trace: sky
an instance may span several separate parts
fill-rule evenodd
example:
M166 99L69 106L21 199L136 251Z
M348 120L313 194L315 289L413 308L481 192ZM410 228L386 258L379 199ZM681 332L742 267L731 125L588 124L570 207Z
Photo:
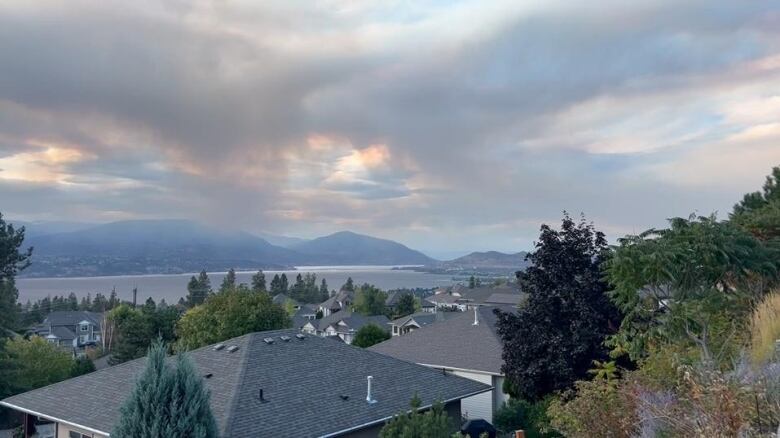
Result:
M0 213L17 220L106 222L125 219L184 218L228 228L310 237L348 230L394 239L438 257L474 250L529 250L542 223L559 223L563 211L582 213L611 239L665 224L666 218L716 212L724 218L745 192L758 190L773 166L780 165L780 1L574 1L214 0L55 1L3 0L0 11Z

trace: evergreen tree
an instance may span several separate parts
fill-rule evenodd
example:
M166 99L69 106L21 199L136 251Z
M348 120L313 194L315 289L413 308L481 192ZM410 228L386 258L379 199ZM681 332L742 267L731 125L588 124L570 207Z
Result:
M305 301L305 284L302 275L298 272L295 282L290 290L290 297L298 301Z
M536 251L526 255L532 266L517 274L521 288L529 294L525 305L516 312L496 312L498 333L503 342L503 370L506 375L510 395L536 401L549 393L571 388L575 380L586 378L594 360L606 358L605 338L616 330L620 320L620 315L607 296L607 286L600 266L609 250L604 235L583 219L577 224L565 213L560 231L543 224Z
M71 369L70 377L75 377L86 374L90 373L96 370L93 362L88 357L84 356L80 356L74 360Z
M210 280L205 270L200 272L199 277L192 276L187 287L188 291L188 295L186 299L187 305L191 307L202 304L211 292L211 285Z
M84 297L82 297L81 301L80 301L78 310L84 311L88 311L91 310L92 306L92 302L91 293L89 293Z
M237 285L236 274L234 269L231 267L223 279L222 283L219 290L220 293L226 292L226 291L235 289Z
M280 279L280 287L282 292L280 293L288 293L289 287L288 279L285 273L282 273Z
M386 312L386 306L387 294L374 286L367 284L363 284L357 292L354 304L355 311L367 316L382 315Z
M266 282L265 275L261 269L257 273L252 276L252 290L255 292L267 292L266 286Z
M123 438L147 437L152 438L165 438L173 436L207 438L217 437L217 425L210 408L209 395L201 377L197 375L191 362L184 354L178 355L175 370L165 363L166 347L162 342L157 342L149 350L146 367L132 392L121 408L119 421L112 433L112 437Z
M341 290L352 292L355 292L355 288L353 279L349 276L345 283L341 288Z
M277 274L276 273L272 279L270 286L271 290L271 295L275 296L281 293L283 293L282 290L281 279L279 275Z
M469 287L470 289L474 289L476 286L476 281L475 276L471 275L469 279Z
M457 430L457 426L454 422L447 414L441 402L434 403L431 409L425 412L420 412L421 401L416 394L410 402L411 412L407 413L403 412L392 418L380 431L379 438L441 438L450 437Z
M25 228L21 227L17 229L11 224L4 221L0 212L0 328L13 329L18 325L18 311L17 304L18 292L15 285L15 278L18 272L30 266L30 258L32 254L32 248L20 251L24 240ZM3 332L0 337L4 336Z
M319 295L318 302L320 303L326 301L329 297L329 291L327 283L324 277L321 281L321 284L319 290Z
M404 292L398 300L395 310L396 317L406 316L414 313L417 307L417 303L414 295L409 292Z

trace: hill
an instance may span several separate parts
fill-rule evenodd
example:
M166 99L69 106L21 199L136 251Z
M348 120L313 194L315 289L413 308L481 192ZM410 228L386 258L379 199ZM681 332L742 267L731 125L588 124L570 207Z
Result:
M424 265L436 262L421 252L411 249L404 245L390 240L376 238L347 231L343 231L294 245L290 248L298 252L312 257L315 262L323 264L342 265Z

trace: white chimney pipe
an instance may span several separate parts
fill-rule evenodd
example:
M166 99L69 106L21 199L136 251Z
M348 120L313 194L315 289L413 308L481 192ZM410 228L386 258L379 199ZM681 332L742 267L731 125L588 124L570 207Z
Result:
M372 383L373 377L368 375L367 380L367 395L366 400L369 404L373 404L377 402L377 401L372 398Z
M477 305L476 307L475 305L474 310L474 321L473 325L479 325Z

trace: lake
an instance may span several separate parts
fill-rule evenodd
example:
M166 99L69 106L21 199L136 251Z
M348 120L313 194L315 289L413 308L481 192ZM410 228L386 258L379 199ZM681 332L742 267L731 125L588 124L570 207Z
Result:
M141 303L151 296L156 302L163 298L169 303L174 303L187 294L187 284L191 276L195 273L171 275L141 275L67 278L18 278L16 282L19 293L19 299L22 303L56 295L67 295L73 291L79 298L90 293L94 296L98 292L108 295L114 287L120 299L132 301L132 288L138 287L138 302ZM265 271L267 286L275 274L285 273L291 286L297 274L313 273L317 275L318 285L321 278L325 278L330 289L337 289L346 282L348 277L352 277L355 284L370 283L384 290L398 288L429 288L453 284L452 277L448 275L422 273L409 270L394 270L392 266L317 266L313 267L301 267L296 270L282 271ZM216 290L222 282L225 272L209 272L212 287ZM250 284L253 272L237 272L238 282Z

